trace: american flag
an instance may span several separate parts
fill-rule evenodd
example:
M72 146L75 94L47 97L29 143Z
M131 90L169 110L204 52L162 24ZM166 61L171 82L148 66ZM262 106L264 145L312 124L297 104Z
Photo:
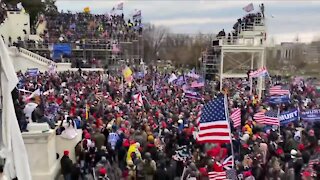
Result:
M233 156L232 155L228 157L223 161L222 165L224 169L228 170L232 168L233 166Z
M247 6L243 7L243 10L247 12L250 12L254 10L254 8L253 3L248 4Z
M223 180L227 179L227 173L225 171L221 172L216 172L212 171L214 172L208 172L208 174L209 180Z
M309 160L309 161L308 165L311 166L315 165L320 163L320 160L318 159L313 159Z
M135 10L135 11L133 15L133 20L140 20L141 18L141 10Z
M204 81L193 81L191 84L192 89L193 88L197 88L205 86L204 85Z
M99 101L101 101L104 97L103 93L101 92L99 92L95 94L95 98Z
M136 94L132 96L133 100L137 103L138 106L143 106L143 101L141 93L137 93L139 94Z
M188 98L201 100L202 98L200 94L194 91L188 90L187 90L183 93L185 93L185 97Z
M236 169L228 169L227 171L226 169L227 179L230 180L237 180L238 178L237 179L237 174Z
M225 97L222 96L210 101L210 102L206 104L202 110L199 127L199 131L198 135L197 140L200 143L230 143L231 138L230 137L230 130L226 114L226 108Z
M278 85L274 86L269 89L269 94L272 95L289 95L290 93L290 91L282 88L282 86Z
M235 128L236 128L240 126L241 124L241 109L239 108L237 108L231 113L230 118L233 122L234 129Z
M254 113L254 118L256 121L258 123L270 125L278 125L280 124L279 120L277 116L278 116L278 113L276 111L270 110L271 111L264 112L264 111L256 113L255 115Z
M260 68L255 71L254 71L249 74L250 77L262 77L268 75L268 72L266 68L265 67L261 67L263 68Z

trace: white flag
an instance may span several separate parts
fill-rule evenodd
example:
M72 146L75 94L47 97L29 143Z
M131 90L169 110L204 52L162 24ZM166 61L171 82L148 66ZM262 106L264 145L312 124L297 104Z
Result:
M173 72L168 80L168 83L171 83L177 79L177 77Z
M40 89L38 89L34 91L31 95L27 97L27 101L28 100L37 96L40 96L41 94Z
M243 10L247 12L250 12L254 10L254 8L253 3L248 4L247 6L243 7Z
M19 10L25 9L24 8L21 2L20 2L16 5Z
M52 75L56 74L56 65L52 63L49 65L49 70L48 71L50 75Z
M9 56L7 47L4 43L2 38L0 38L0 53L1 69L0 67L1 75L1 90L3 98L2 106L3 105L1 121L2 121L2 133L1 137L2 145L0 148L0 156L6 159L4 169L4 173L10 180L16 177L20 180L31 180L31 174L26 150L20 130L14 108L11 92L16 86L18 82L18 79L14 70L13 66L12 61Z
M123 6L124 4L125 3L122 2L118 3L116 7L118 7L115 9L119 10L123 10Z

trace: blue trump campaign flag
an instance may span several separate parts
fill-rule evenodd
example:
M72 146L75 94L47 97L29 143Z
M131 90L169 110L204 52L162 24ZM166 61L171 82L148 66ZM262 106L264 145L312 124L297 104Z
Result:
M320 119L320 109L309 109L311 110L302 111L300 115L300 116L303 120L310 121L319 121Z
M271 104L279 104L286 103L290 103L290 97L288 95L285 95L281 96L273 96L269 97L268 102Z
M279 117L280 121L280 125L285 125L291 122L297 121L299 118L299 116L298 109L295 109L291 110L281 113Z
M40 73L39 72L38 68L31 68L27 69L26 73L30 76L36 76Z

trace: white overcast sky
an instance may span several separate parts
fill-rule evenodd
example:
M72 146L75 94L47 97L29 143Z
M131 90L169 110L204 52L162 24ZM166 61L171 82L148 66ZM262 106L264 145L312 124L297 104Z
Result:
M92 13L107 13L120 2L124 2L124 13L126 18L133 13L135 9L142 10L143 22L149 22L158 25L168 26L173 33L186 33L195 34L199 32L206 33L216 33L224 28L226 32L230 31L237 19L245 15L245 13L241 8L252 2L256 11L260 10L258 4L264 3L265 7L265 12L267 20L268 38L273 37L277 43L284 42L294 41L298 35L300 41L307 42L320 38L320 1L294 1L284 0L274 1L270 0L266 1L246 1L238 0L234 1L228 0L187 0L189 1L177 0L168 1L162 0L127 0L123 1L101 0L57 0L56 4L60 10L70 10L73 12L78 12L83 11L83 8L89 6Z

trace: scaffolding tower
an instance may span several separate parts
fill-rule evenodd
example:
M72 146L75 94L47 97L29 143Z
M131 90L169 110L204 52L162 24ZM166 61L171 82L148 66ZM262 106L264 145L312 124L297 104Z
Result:
M212 48L214 53L211 53L212 59L214 59L210 61L207 55L203 60L204 73L207 74L213 72L207 71L212 67L217 67L218 72L220 81L220 92L223 87L223 83L224 79L229 78L248 78L248 71L260 68L265 67L266 63L265 59L266 53L266 32L265 19L259 12L248 22L244 17L242 21L238 19L237 25L235 29L232 33L233 35L224 36L220 37L215 41L213 41ZM256 91L257 89L257 95L261 98L262 93L264 86L264 79L260 77L257 82Z

